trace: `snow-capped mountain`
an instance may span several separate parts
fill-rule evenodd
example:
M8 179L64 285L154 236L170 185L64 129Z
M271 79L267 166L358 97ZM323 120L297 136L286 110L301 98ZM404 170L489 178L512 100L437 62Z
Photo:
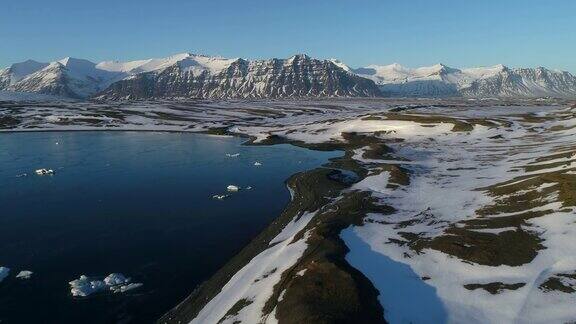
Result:
M461 89L461 93L466 96L481 97L494 95L504 97L576 97L576 77L567 72L555 71L550 70L540 67L532 69L527 68L511 69L504 67L499 73L489 78L481 78L473 82L468 86Z
M451 68L442 64L412 69L397 64L382 66L372 65L364 68L360 68L352 71L360 76L368 78L377 83L384 96L429 97L454 96L477 97L541 97L545 96L558 97L576 97L576 77L567 72L553 71L541 67L533 69L527 68L511 69L503 65L497 65L490 67L485 67L462 69Z
M65 58L55 62L47 63L41 63L29 61L12 65L10 68L0 71L0 89L18 92L28 92L80 99L89 97L105 89L113 83L139 73L149 72L164 69L189 56L189 54L172 56L160 59L152 59L128 62L106 61L97 64L86 60L73 58Z
M224 98L266 98L332 96L379 96L380 92L374 83L347 71L328 60L317 60L304 55L296 55L288 59L277 59L254 61L197 55L186 53L163 58L127 62L109 61L96 64L85 60L69 58L50 63L26 64L30 67L24 72L16 68L17 64L0 72L0 89L21 92L29 92L76 98L87 98L95 95L103 99L131 99L157 97Z
M217 57L212 58L212 57L183 53L163 58L156 58L141 60L124 62L114 61L105 61L97 64L95 68L107 71L114 72L124 73L128 75L135 75L135 74L162 70L171 66L181 61L186 60L191 61L195 60L197 61L218 60L221 58Z
M113 84L103 92L97 98L114 99L132 99L156 97L222 98L272 98L337 96L364 97L379 96L380 92L373 82L350 73L328 60L318 60L305 55L296 55L286 59L275 59L250 61L242 59L229 59L198 56L189 56L162 70L139 74Z
M26 60L28 61L13 64L9 67L5 69L0 70L0 89L4 89L11 85L16 83L28 75L29 75L48 66L48 63L42 63L31 60Z
M85 98L95 93L104 89L111 83L122 78L123 74L116 72L112 72L96 68L96 64L86 60L70 58L66 58L59 61L50 63L46 67L27 75L17 82L10 85L7 89L20 92L29 92L73 98Z
M567 72L554 71L543 68L509 68L503 65L462 69L452 68L442 64L437 64L429 67L409 68L396 64L382 66L376 65L353 69L337 59L319 60L302 54L293 56L287 59L249 60L238 58L233 59L184 53L163 58L141 60L125 62L111 61L96 63L81 59L67 58L52 63L42 63L30 60L15 64L0 71L0 90L23 93L36 93L54 96L82 99L92 97L103 99L135 99L176 97L199 98L283 98L306 97L368 97L381 96L404 97L438 97L453 96L476 97L576 97L576 77Z

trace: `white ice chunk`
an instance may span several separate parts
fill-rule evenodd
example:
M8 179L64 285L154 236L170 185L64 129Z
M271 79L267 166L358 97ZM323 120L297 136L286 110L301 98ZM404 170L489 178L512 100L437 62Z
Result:
M35 170L35 173L38 175L51 175L55 173L52 169L48 169L43 168Z
M126 277L122 274L120 273L112 273L104 279L104 283L109 286L112 286L124 284L128 283L131 279Z
M71 294L74 296L86 297L105 288L106 286L103 281L97 280L92 281L85 275L81 275L80 278L69 282L71 289Z
M16 278L21 279L30 279L33 273L32 271L24 270L22 271L20 271L16 276Z
M144 285L141 283L130 283L125 285L115 286L111 287L111 290L115 293L123 293L127 291L135 289L140 287Z
M71 287L71 294L74 296L78 296L85 297L97 292L107 289L115 292L120 287L126 285L130 282L131 278L126 277L120 273L111 273L106 277L102 280L90 280L90 278L82 274L79 279L74 280L69 283Z

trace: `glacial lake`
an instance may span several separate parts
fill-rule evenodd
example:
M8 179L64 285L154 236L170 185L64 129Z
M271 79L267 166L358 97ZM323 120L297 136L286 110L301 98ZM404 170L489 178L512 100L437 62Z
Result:
M182 133L144 132L37 132L0 134L0 265L11 269L10 275L0 283L0 323L150 323L181 301L200 283L207 279L280 214L290 197L284 181L292 174L320 166L330 158L341 155L337 152L316 152L287 145L267 146L242 146L243 139ZM81 298L71 297L69 282L83 274L100 279L113 272L121 273L144 285L128 292L116 294L104 292ZM225 194L228 184L238 185L242 189L223 200L212 199L213 194ZM15 279L21 269L35 272L30 279ZM39 168L53 169L56 174L40 176L33 172ZM241 153L236 158L227 154ZM257 160L262 166L253 165Z

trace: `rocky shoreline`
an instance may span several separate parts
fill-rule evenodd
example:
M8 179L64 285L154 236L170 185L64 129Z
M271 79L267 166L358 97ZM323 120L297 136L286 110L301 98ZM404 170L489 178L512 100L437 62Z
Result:
M303 323L307 322L326 323L352 322L371 323L385 323L382 307L377 299L378 292L363 274L348 264L345 259L348 249L340 237L340 232L352 224L359 225L368 212L391 212L387 206L376 206L367 192L347 192L342 199L334 200L355 183L361 181L368 174L367 170L351 158L354 150L373 142L374 148L365 155L370 156L386 151L384 143L377 139L347 133L348 143L331 143L316 145L310 145L300 142L288 141L274 137L256 144L253 138L245 144L258 145L291 144L315 150L340 150L345 152L344 156L333 159L323 167L294 175L286 182L294 196L283 213L237 255L224 266L211 278L200 286L185 300L157 321L160 323L186 323L194 319L200 311L223 287L234 274L260 253L269 247L271 240L279 234L283 228L306 212L318 211L312 221L297 234L301 236L308 230L312 231L307 240L308 247L296 264L282 274L282 279L274 287L274 292L262 312L270 314L275 311L276 319L283 323ZM227 315L233 316L249 301L243 300L229 310ZM345 176L343 171L352 172L356 175L355 180ZM231 134L218 129L214 129L208 133ZM303 275L296 275L303 270Z

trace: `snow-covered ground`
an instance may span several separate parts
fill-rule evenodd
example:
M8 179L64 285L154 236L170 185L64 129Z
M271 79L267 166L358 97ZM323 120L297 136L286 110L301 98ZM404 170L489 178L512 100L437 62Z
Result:
M313 217L315 213L305 213L304 215L300 215L285 227L283 231L270 242L270 247L259 254L232 277L219 294L214 297L202 310L191 323L214 323L218 322L225 323L258 323L262 322L269 323L277 323L274 314L263 314L262 311L265 304L272 295L275 284L280 281L282 274L293 266L306 250L307 235L295 240L296 236L301 232ZM235 314L229 314L229 310L238 303L247 304Z
M398 302L397 289L378 274L389 271L390 259L397 263L396 270L410 266L410 272L403 275L407 288L417 284L413 281L426 276L427 291L435 291L434 309L430 314L447 316L447 322L460 323L567 322L576 319L575 295L557 290L547 290L545 282L559 273L571 276L576 270L574 262L574 236L576 216L573 199L559 197L566 195L567 186L574 186L576 179L572 174L576 167L576 123L573 118L573 112L559 110L552 114L554 119L547 121L529 122L509 118L510 126L493 128L477 126L472 132L431 135L431 141L412 139L393 146L399 155L409 159L409 163L395 162L412 171L410 185L380 192L373 183L378 182L381 188L386 188L386 182L381 175L373 176L362 181L372 183L359 189L369 190L383 202L395 208L396 212L391 215L369 214L365 225L350 228L342 236L351 248L350 262L368 275L382 293L381 300L393 322L428 322L420 312L411 310L402 312L403 307L394 307ZM483 231L471 225L475 219L482 219L487 235L481 239L496 242L503 231L519 231L530 233L542 241L543 248L532 261L519 265L504 261L501 265L483 264L456 255L429 246L421 250L413 249L406 233L416 234L419 241L455 234L448 231L453 228ZM468 285L498 283L522 286L491 293L483 289L470 289ZM488 189L492 186L507 186L518 182L526 184L513 189L510 196L498 195ZM499 225L498 218L517 217L523 220L521 224L511 228ZM386 263L373 262L374 255L382 255ZM463 237L464 250L475 248ZM509 196L516 197L519 202L529 198L521 207ZM565 284L565 290L571 290L575 283L570 281ZM494 249L497 254L508 247L500 246ZM552 158L557 154L565 154L563 158ZM487 214L483 209L497 212ZM551 130L561 126L567 129ZM375 176L382 179L370 181ZM361 254L371 255L368 259Z
M354 149L350 156L366 170L368 175L341 193L367 192L381 205L393 207L393 213L367 213L362 224L348 227L340 235L350 250L345 260L363 273L379 292L386 319L393 323L463 323L570 322L576 320L576 194L576 111L564 102L529 101L514 106L497 101L413 101L343 100L339 101L248 101L142 102L117 104L69 103L48 106L38 103L23 108L18 105L0 105L0 115L13 118L7 130L16 131L97 129L102 130L227 131L252 137L256 142L276 138L314 145L329 143L346 143L346 133L365 134L392 149L386 155L365 157L370 145ZM198 323L215 322L272 323L277 320L275 311L264 313L264 305L274 296L273 289L282 279L282 274L297 263L307 249L309 236L317 212L306 212L290 221L267 247L240 269L204 307L193 322ZM410 181L399 182L389 167L402 168ZM93 285L85 277L81 287ZM274 303L282 302L283 293Z
M350 228L341 235L351 250L348 261L363 272L381 292L380 299L391 322L446 322L459 323L568 322L576 319L576 303L571 292L576 291L575 234L576 213L573 189L576 184L576 117L574 109L563 107L549 107L537 113L533 111L506 113L501 109L492 116L485 114L480 121L464 117L476 113L465 111L452 121L427 122L417 121L425 115L407 113L400 120L391 115L382 115L382 119L355 118L279 127L237 127L236 131L249 134L260 140L271 134L309 143L341 142L344 131L372 134L387 141L399 159L367 160L356 154L355 158L376 173L353 185L352 190L368 191L382 203L391 206L396 210L391 214L368 214L364 225ZM520 233L539 242L542 246L530 251L511 252L510 259L498 259L516 246L498 245L509 241L510 232ZM410 184L390 189L388 173L376 171L389 164L405 167L410 173ZM457 249L434 244L449 236L456 237L451 244L461 244ZM465 131L450 131L458 120L474 126ZM534 257L516 261L516 253L535 253ZM498 188L511 185L510 193L502 194ZM484 259L475 255L483 253L495 254ZM469 236L470 232L484 233L483 237ZM527 239L516 244L533 244ZM414 298L423 298L417 304ZM490 286L500 287L491 291Z
M388 114L380 120L361 118L322 121L282 126L248 126L232 128L236 132L249 134L259 140L275 135L312 144L343 141L342 132L375 134L382 139L402 139L389 144L401 160L367 160L355 155L359 162L370 164L369 168L376 171L386 164L402 166L410 171L411 184L392 189L388 185L389 177L386 172L376 173L355 184L352 189L368 191L382 203L393 207L397 211L391 215L369 214L364 225L352 227L341 234L351 251L347 260L365 274L381 293L380 300L386 312L386 319L393 323L429 323L442 322L461 323L568 322L576 319L574 295L576 268L574 242L576 212L573 198L567 197L576 183L576 126L574 111L563 107L540 108L540 112L494 109L479 121L466 118L478 118L479 111L462 111L456 119L474 126L470 131L450 131L456 125L449 121L432 123L398 120ZM536 256L519 262L509 259L480 261L463 257L467 252L456 254L451 249L427 245L420 249L411 246L406 233L417 235L419 241L454 235L450 230L454 228L483 233L483 237L470 240L462 233L463 250L474 249L473 243L488 244L489 253L502 254L509 247L497 245L511 232L521 232L541 242L541 247L532 251ZM515 184L520 183L506 196L488 188ZM512 218L513 227L499 225L502 217ZM530 200L518 206L510 196ZM472 226L474 219L482 219L482 226ZM482 253L483 246L479 246L474 253ZM561 286L552 286L556 277Z
M54 96L35 93L25 92L18 92L14 91L0 90L0 101L43 101L56 100L61 99Z

